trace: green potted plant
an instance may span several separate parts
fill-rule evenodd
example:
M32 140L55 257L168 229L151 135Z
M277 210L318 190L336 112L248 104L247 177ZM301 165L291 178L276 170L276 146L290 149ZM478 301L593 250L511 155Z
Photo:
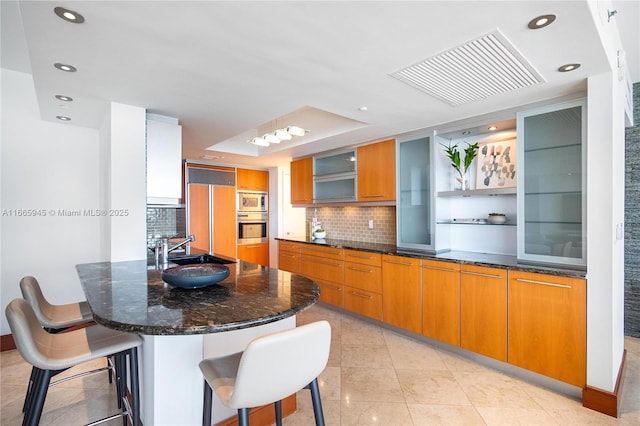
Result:
M464 190L469 189L469 185L468 178L466 178L467 171L475 158L478 150L478 143L471 144L467 143L467 147L463 150L464 156L462 159L458 148L458 144L450 145L452 144L447 145L441 144L444 148L445 153L451 162L451 166L457 171L456 181L459 183L460 189Z

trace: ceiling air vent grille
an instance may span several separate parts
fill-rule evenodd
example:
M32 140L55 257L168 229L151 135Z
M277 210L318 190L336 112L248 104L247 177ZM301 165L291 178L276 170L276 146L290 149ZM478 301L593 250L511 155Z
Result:
M455 106L471 102L498 94L537 84L545 81L504 36L497 30L491 33L391 74L392 76L425 92Z

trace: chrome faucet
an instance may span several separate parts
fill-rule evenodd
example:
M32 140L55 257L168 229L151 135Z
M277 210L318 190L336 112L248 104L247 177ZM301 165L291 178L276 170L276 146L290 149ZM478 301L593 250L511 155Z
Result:
M170 248L167 246L169 246L169 242L168 238L166 238L162 239L162 246L163 258L168 258L168 253L175 250L180 247L190 242L194 242L195 240L195 236L193 235L189 235L185 240L177 244Z
M160 267L160 252L161 252L163 268L167 266L169 261L169 253L186 244L195 241L195 235L190 235L183 241L182 241L170 248L169 247L169 238L163 238L157 241L156 246L154 251L155 257L156 268Z

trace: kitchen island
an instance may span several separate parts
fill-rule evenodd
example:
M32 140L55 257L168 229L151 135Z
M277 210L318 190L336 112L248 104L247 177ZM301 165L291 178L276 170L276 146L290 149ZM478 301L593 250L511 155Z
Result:
M140 334L143 339L140 371L141 379L142 423L157 425L196 425L201 423L203 379L198 367L198 362L204 358L232 353L242 350L250 340L263 334L295 327L295 315L317 301L319 293L318 286L312 281L299 275L242 261L229 264L230 276L216 285L198 289L185 289L173 288L162 281L161 270L149 265L147 260L93 263L77 265L78 274L89 305L96 322L108 328ZM218 401L214 401L213 414L216 422L234 415L235 411L222 406Z

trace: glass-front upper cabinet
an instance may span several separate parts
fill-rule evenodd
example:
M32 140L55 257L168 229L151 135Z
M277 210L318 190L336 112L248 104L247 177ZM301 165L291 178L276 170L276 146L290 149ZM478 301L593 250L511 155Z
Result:
M434 242L432 214L431 167L431 137L427 136L417 139L398 143L396 160L397 164L396 218L397 222L397 246L400 248L429 251L433 251Z
M517 120L519 172L518 181L518 215L518 260L578 266L586 266L586 100L576 100L518 113Z
M355 150L350 150L337 153L321 156L314 157L313 175L314 183L314 203L346 202L355 201L357 193L356 164L357 159Z

